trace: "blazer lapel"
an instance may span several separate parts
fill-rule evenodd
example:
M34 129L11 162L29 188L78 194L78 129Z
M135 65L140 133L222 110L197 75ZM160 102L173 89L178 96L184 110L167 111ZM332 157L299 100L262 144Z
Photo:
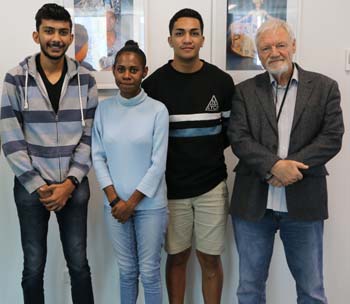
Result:
M256 77L256 95L262 106L269 122L272 128L277 135L278 133L277 121L276 114L276 110L272 93L270 80L269 76L268 72L261 74Z
M299 79L295 108L292 127L292 132L298 123L307 103L310 97L313 88L312 85L312 81L313 80L308 77L306 72L298 66L297 65L299 76L298 74Z

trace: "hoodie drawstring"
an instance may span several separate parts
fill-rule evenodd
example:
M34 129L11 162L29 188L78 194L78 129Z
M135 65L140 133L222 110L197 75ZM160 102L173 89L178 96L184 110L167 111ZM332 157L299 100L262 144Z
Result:
M83 127L85 127L85 123L83 111L83 107L82 100L81 91L80 76L79 71L77 76L78 78L78 83L79 99L80 104L81 118L81 122Z
M28 101L28 83L29 73L27 69L26 71L25 85L24 100L24 109L28 109L29 108Z
M80 75L78 71L78 86L79 98L81 117L81 123L84 128L85 126L85 122L84 118L83 107L81 91ZM28 109L29 108L28 101L28 85L29 73L27 69L26 71L25 85L24 100L24 109Z

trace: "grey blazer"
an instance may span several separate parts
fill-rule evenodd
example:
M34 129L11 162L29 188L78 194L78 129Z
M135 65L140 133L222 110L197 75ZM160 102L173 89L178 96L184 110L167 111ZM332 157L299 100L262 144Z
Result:
M299 74L299 81L288 155L287 159L299 161L309 165L309 169L303 171L304 178L300 181L286 187L286 197L288 213L293 219L312 220L326 219L328 215L326 178L327 172L325 164L340 151L344 129L340 100L340 94L337 83L333 80L321 74L306 71L297 66ZM230 210L231 214L247 220L258 220L263 217L267 206L268 184L265 179L273 165L280 159L277 155L278 143L278 135L275 108L269 76L267 72L240 83L236 88L236 92L232 104L232 108L228 131L229 140L234 154L239 158L239 162L235 169L236 175L234 184Z

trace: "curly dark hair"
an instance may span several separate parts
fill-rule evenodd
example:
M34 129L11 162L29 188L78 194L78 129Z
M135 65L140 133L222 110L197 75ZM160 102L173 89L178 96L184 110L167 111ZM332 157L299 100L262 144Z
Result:
M54 3L47 3L42 6L38 11L35 16L36 24L36 30L38 31L43 19L48 20L65 21L69 22L70 28L71 31L72 29L72 22L71 17L68 11L62 6L58 5Z
M198 12L192 9L188 8L184 8L175 13L175 15L170 19L169 26L169 32L171 36L172 32L175 22L180 18L185 17L194 18L198 20L199 20L200 24L201 33L203 34L204 25L202 17Z
M113 71L118 58L122 53L128 52L132 52L138 55L141 60L142 67L145 67L146 65L146 56L144 52L140 49L138 43L132 40L128 40L127 42L126 40L124 47L123 47L116 53L115 60L113 66Z

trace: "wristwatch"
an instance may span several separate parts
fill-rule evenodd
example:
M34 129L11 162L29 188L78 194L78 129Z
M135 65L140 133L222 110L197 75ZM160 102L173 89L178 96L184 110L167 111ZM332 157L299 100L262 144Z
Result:
M121 199L117 196L115 199L110 202L110 207L113 208Z
M68 176L67 179L68 179L72 182L75 187L78 187L79 183L78 179L74 176Z

